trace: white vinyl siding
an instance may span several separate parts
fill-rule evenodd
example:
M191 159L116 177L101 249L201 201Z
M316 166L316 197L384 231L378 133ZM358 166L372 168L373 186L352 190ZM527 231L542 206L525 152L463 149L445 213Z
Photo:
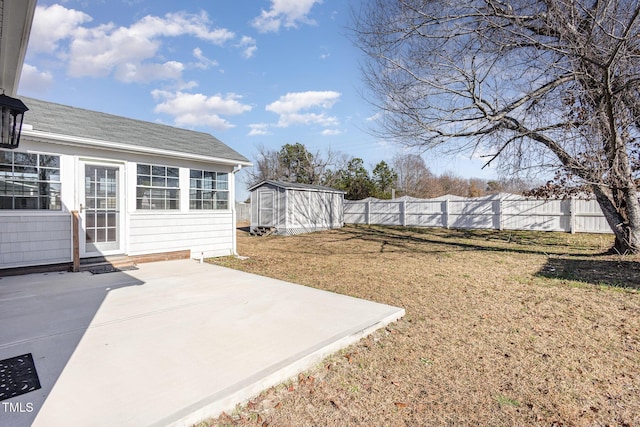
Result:
M57 213L23 212L18 216L2 216L0 223L0 266L4 268L19 267L37 265L62 263L71 261L72 244L71 215L67 213Z
M167 213L163 215L147 214L140 211L130 215L129 226L129 255L133 255L174 251L190 249L192 257L199 257L202 252L205 257L232 255L232 233L234 232L232 224L232 215L230 211L221 212L209 211L182 213Z

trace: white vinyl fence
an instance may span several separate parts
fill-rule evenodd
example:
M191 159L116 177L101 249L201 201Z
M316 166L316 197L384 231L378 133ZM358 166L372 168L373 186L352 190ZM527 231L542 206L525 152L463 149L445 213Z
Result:
M542 200L526 198L516 195L502 193L482 198L464 198L456 196L444 196L434 199L418 199L407 197L391 200L368 199L357 201L344 201L344 223L455 228L480 229L497 229L554 231L598 233L611 233L611 229L605 219L599 206L595 200L568 199L564 200Z
M236 222L251 222L251 206L249 203L235 202L236 216Z

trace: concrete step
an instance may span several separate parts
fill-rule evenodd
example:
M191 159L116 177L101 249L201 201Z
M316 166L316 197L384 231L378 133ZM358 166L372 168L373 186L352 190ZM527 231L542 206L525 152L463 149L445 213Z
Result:
M118 271L123 271L136 269L137 264L142 263L182 259L189 259L190 255L190 251L187 250L183 251L177 251L161 253L142 255L130 256L122 255L88 258L80 260L80 271L88 271L97 274Z
M94 269L98 272L102 272L115 271L135 268L136 264L151 262L171 260L186 259L190 259L190 251L188 250L167 252L143 255L129 256L124 255L84 258L80 260L80 271L91 271ZM72 271L73 263L58 263L58 264L35 266L19 267L4 269L0 269L0 278L12 276L39 273L44 273L58 271Z

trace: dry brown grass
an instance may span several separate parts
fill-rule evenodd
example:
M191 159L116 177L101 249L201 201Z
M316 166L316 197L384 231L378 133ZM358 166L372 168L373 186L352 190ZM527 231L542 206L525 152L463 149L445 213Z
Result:
M359 425L384 426L451 425L640 426L640 258L602 255L613 242L609 235L389 228L372 226L348 226L340 230L289 237L252 237L242 230L238 235L239 252L250 259L225 258L212 261L233 268L406 308L406 317L330 358L291 382L269 389L232 413L198 425L330 426Z

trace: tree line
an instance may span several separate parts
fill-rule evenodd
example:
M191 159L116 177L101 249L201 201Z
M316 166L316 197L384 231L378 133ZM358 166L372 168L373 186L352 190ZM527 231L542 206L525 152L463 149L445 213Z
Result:
M463 178L450 173L435 175L427 167L423 158L416 154L397 154L391 160L390 164L383 160L374 165L369 172L362 159L331 151L311 153L302 143L284 144L279 150L272 150L260 147L254 167L248 171L247 184L251 186L266 180L273 180L303 184L322 185L346 191L345 198L349 200L359 200L369 197L388 199L405 195L418 198L432 198L447 194L469 197L477 197L500 192L508 192L520 194L529 189L526 182L518 179L488 181L475 178Z

